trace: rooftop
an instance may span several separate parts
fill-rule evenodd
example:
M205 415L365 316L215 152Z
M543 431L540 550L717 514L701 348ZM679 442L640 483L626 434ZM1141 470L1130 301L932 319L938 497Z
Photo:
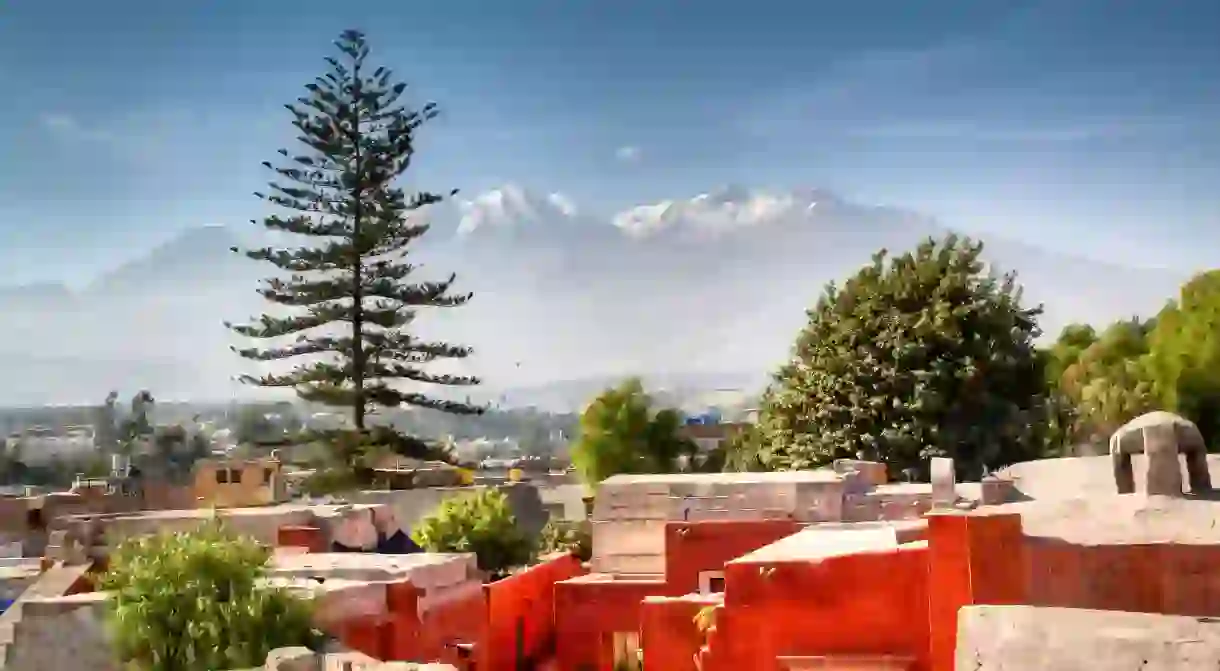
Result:
M1173 543L1191 545L1220 545L1220 501L1195 498L1153 496L1137 493L1124 495L1114 494L1098 494L1067 499L1034 500L989 507L974 514L1020 513L1025 536L1057 539L1079 545L1128 545Z
M820 470L777 472L711 473L644 474L616 475L605 480L601 485L648 484L654 483L659 484L757 484L819 483L842 481L842 476L831 470Z

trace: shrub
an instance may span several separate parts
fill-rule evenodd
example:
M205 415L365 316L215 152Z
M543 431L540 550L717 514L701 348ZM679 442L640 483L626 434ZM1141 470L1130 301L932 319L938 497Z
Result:
M589 561L592 554L591 523L587 520L549 520L541 532L539 546L540 554L559 552L566 552L570 553L582 561Z
M532 556L532 543L517 523L505 494L497 489L485 489L476 493L455 496L444 501L435 512L421 520L412 533L412 539L423 549L430 552L473 552L477 558L478 567L494 579L505 576L511 568L528 563Z
M123 542L110 557L109 571L103 576L100 587L109 592L109 623L118 655L133 668L142 671L208 671L261 666L274 648L297 646L317 647L321 637L312 627L312 603L278 588L261 585L270 552L255 541L230 535L216 522L198 531L147 536Z

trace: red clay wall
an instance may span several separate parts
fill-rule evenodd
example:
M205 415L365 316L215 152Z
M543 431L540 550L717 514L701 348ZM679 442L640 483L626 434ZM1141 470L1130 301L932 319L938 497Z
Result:
M826 558L816 562L804 561L737 563L726 566L725 606L717 614L716 631L710 642L709 671L775 670L777 657L846 654L909 655L917 658L916 670L928 670L928 548L921 542L888 549Z
M555 587L555 607L557 615L557 654L560 669L578 671L586 668L606 670L611 669L612 639L615 632L639 632L641 628L641 610L643 599L652 596L678 596L697 591L699 572L723 570L726 562L753 551L791 534L804 526L789 520L764 521L735 521L672 522L665 525L666 580L576 580L557 583Z
M567 671L610 671L612 667L612 637L614 632L639 632L641 607L644 598L665 594L665 584L660 581L591 580L594 576L555 583L554 598L556 621L556 650L557 668Z
M928 605L931 640L931 670L936 671L953 671L958 612L964 605L985 604L1001 605L1026 603L1025 548L1020 516L1016 514L976 515L953 513L937 513L928 516L929 562L928 572L930 588Z
M523 651L526 658L536 660L549 653L555 638L555 583L585 574L581 561L569 554L563 553L551 556L515 575L485 586L487 612L484 616L488 624L485 648L480 655L480 668L489 671L512 671L516 668L517 634L519 623L524 637Z
M692 671L696 668L694 659L704 642L704 635L695 624L695 617L702 608L715 605L718 601L711 598L701 599L657 597L645 600L641 610L641 644L645 669L663 669L667 671Z
M696 592L699 587L698 575L702 572L723 570L724 564L795 533L805 526L792 520L754 521L712 521L692 523L667 523L665 530L665 576L668 595L675 596Z
M1213 579L1220 571L1220 546L1196 545L1147 545L1079 546L1051 540L1031 538L1026 541L1027 554L1028 600L1031 605L1117 610L1192 616L1207 616L1220 612L1220 584Z

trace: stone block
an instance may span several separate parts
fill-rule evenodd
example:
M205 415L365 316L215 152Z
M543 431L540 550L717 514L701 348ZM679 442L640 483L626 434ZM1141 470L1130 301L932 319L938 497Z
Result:
M1087 669L1091 671L1126 671L1133 668L1148 671L1189 671L1220 668L1220 625L1214 619L1127 612L1021 606L966 606L959 613L955 669L975 671L1000 671L1005 668L1026 671L1057 671L1069 669Z
M955 467L952 459L937 457L931 459L930 468L932 491L932 508L937 509L952 508L957 501Z

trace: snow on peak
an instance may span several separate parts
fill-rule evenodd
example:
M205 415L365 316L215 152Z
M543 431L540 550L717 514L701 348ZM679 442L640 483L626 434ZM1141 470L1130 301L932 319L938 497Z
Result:
M480 228L514 226L526 222L555 219L569 219L577 216L577 209L570 199L560 193L553 193L543 196L533 193L513 183L480 194L470 200L459 201L461 216L457 230L459 234L469 234Z
M747 188L730 184L685 200L669 200L635 206L613 216L613 224L626 233L635 237L646 237L673 228L687 229L694 233L714 236L738 230L763 226L812 212L819 204L838 200L826 192L817 190L794 190L788 191Z

